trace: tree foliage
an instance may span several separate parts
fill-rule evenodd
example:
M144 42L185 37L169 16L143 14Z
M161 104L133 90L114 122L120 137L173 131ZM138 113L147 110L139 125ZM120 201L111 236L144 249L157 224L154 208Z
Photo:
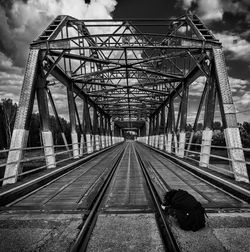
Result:
M11 136L13 131L16 113L17 111L17 104L14 104L11 99L3 99L0 103L0 149L8 149L10 146ZM39 114L32 114L30 124L29 134L28 141L28 147L41 146L41 132L40 119ZM54 116L50 116L50 128L53 134L54 145L63 145L64 143L61 134L61 130ZM69 144L71 142L70 129L70 124L63 118L59 118L61 123L62 129Z
M15 118L17 110L17 105L12 103L14 102L10 99L3 99L0 103L0 149L6 148L10 146L11 137L14 126Z

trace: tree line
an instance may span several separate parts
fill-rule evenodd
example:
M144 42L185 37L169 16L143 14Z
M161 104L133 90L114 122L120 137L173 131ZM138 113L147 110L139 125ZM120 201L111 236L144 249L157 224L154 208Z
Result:
M10 145L11 137L14 126L17 109L17 104L13 103L12 99L2 99L0 103L0 149L9 149ZM33 113L31 117L29 134L28 143L28 147L32 147L41 146L40 121L39 114ZM214 145L225 146L225 140L223 131L223 127L220 121L215 121L213 124L214 133L212 143ZM62 145L64 144L63 140L61 136L61 131L55 117L51 115L50 118L50 128L53 134L53 140L55 145ZM250 122L244 122L238 124L242 141L243 147L250 147ZM59 117L62 127L64 133L66 137L68 143L71 143L70 123L63 118ZM197 126L197 131L194 136L193 142L197 143L201 143L202 137L203 124L199 123ZM188 138L193 129L191 124L187 124L186 128L187 136ZM80 135L79 128L77 129L77 130Z
M14 126L17 109L17 104L13 103L12 99L2 99L0 103L0 149L9 149L10 145L11 137ZM31 117L29 135L28 140L28 144L27 142L28 147L32 147L41 146L40 121L39 114L33 113ZM55 117L51 115L50 118L50 128L53 133L53 139L55 145L62 145L64 144L63 140L61 136L61 131ZM70 123L63 118L59 117L62 127L64 133L68 142L71 143Z

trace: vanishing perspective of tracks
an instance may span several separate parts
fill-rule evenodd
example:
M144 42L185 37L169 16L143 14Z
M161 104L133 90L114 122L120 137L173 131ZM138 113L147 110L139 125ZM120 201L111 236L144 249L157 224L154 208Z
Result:
M93 251L93 242L98 243L98 237L94 235L97 223L101 221L103 214L107 218L114 216L126 216L133 214L136 216L142 215L149 216L153 221L153 226L158 230L158 234L163 251L180 251L168 225L167 217L162 211L160 206L162 201L163 194L167 191L173 189L181 189L186 190L198 199L206 209L215 211L219 209L249 209L249 204L236 196L194 174L174 162L141 144L134 142L127 142L123 144L118 145L113 149L102 153L92 160L90 160L78 166L30 192L28 194L16 199L2 208L3 211L8 210L22 210L31 211L35 210L52 211L50 210L63 211L80 212L84 214L82 225L78 236L72 248L72 251Z

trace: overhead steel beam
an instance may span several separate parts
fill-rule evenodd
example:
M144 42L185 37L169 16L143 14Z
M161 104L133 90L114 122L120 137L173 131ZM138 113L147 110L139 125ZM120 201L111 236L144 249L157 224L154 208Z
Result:
M152 116L157 115L155 114L159 113L160 109L164 106L169 103L169 101L175 97L176 96L182 91L183 87L187 86L191 84L196 79L200 76L202 75L202 73L199 67L196 65L188 75L185 79L184 82L184 86L183 86L181 82L170 94L166 99L151 115ZM199 62L200 63L204 60L204 56Z
M51 76L52 75L64 85L67 87L70 87L72 84L73 92L76 94L80 97L86 99L90 105L94 107L100 112L109 117L109 114L108 114L101 108L95 103L91 100L89 96L84 93L75 83L72 83L72 81L61 69L56 66L55 66L51 72ZM53 63L52 61L51 63Z

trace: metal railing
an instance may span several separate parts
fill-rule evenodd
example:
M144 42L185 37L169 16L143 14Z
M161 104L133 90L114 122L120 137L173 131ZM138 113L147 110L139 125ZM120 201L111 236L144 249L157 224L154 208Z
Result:
M246 155L250 152L250 148L245 148L222 146L206 144L190 143L188 137L184 143L179 141L175 142L171 139L171 152L166 150L169 150L166 139L159 141L159 139L155 141L153 137L150 142L147 137L142 137L137 139L139 141L165 152L173 155L179 158L183 158L187 162L192 164L194 163L199 164L198 165L227 176L231 178L235 178L235 175L239 175L248 179L250 178L230 169L233 162L242 163L240 164L250 165L250 161L243 160L236 157L230 158L228 156L227 151L231 149L234 150L242 150L245 158L249 155ZM211 147L210 153L202 153L201 150L204 147ZM180 147L181 145L185 146L184 151L184 155L181 157L179 154ZM205 155L209 156L209 163L202 161L201 158L202 154L204 157ZM215 149L224 151L226 153L218 154L219 153L214 154ZM193 146L200 150L194 150ZM163 143L162 147L159 145ZM156 142L157 146L154 146ZM153 143L150 145L149 142ZM213 160L210 159L213 158ZM201 165L204 164L204 166Z
M16 175L0 178L0 182L3 182L4 180L11 179L16 177L20 179L21 177L26 176L39 171L47 169L49 165L45 162L47 157L55 157L55 165L57 169L59 164L60 165L70 160L77 159L74 155L74 151L78 152L77 158L80 158L86 155L105 148L115 144L123 140L120 138L105 138L104 143L104 147L100 137L98 145L95 140L89 141L79 142L71 144L63 145L40 146L36 147L16 148L0 150L0 154L5 154L6 157L0 158L0 169L5 169L9 165L16 165L18 164L24 167L26 164L30 164L32 162L38 162L39 166L17 174ZM8 154L15 151L22 151L23 160L15 161L8 161ZM49 148L53 149L53 152L50 154L45 153L45 149ZM76 149L73 147L77 145ZM89 147L92 150L88 150Z

